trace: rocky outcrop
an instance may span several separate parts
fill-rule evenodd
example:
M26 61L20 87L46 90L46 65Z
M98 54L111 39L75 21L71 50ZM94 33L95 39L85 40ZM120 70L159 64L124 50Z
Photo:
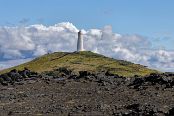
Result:
M139 89L146 86L151 86L160 85L162 89L163 87L163 89L166 88L173 88L174 86L174 75L171 74L173 73L167 74L169 73L157 74L153 74L155 73L148 75L150 76L142 77L132 78L133 81L128 85L131 86L136 89Z
M39 76L40 75L36 72L33 72L26 68L23 68L25 69L21 71L17 71L16 69L10 71L10 72L0 75L0 82L2 85L6 85L6 86L10 84L13 84L11 85L16 84L23 84L25 80L29 79L38 78Z
M134 76L136 77L129 78L111 74L108 71L92 73L87 71L80 71L79 73L75 73L67 68L59 68L52 71L48 71L40 74L33 72L26 68L23 71L13 70L7 73L0 75L0 81L1 85L0 89L0 100L1 104L0 111L0 115L66 115L103 115L126 116L170 116L174 115L174 102L173 98L174 94L174 73L152 74L148 76L142 77Z

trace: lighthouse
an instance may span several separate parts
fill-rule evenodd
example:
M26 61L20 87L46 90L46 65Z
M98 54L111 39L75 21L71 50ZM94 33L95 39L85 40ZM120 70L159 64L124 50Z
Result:
M85 50L83 48L83 41L82 32L80 31L79 30L78 35L77 48L77 52Z

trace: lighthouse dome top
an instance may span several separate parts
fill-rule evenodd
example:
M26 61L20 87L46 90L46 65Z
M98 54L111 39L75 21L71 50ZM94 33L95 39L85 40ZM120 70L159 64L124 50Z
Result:
M82 33L81 29L80 31L79 29L78 33Z

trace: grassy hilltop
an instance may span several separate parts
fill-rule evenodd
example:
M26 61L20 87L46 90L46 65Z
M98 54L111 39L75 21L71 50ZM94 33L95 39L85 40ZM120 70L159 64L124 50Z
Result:
M51 54L47 54L37 58L29 62L7 69L3 70L0 72L1 74L9 71L13 69L16 69L21 70L25 67L33 71L39 72L50 71L57 68L64 67L65 67L74 71L74 72L83 71L97 72L100 71L107 70L111 73L121 75L119 76L123 76L130 77L136 75L142 75L140 76L148 75L151 73L157 72L157 71L149 69L143 66L138 64L134 64L130 62L124 61L106 57L102 55L98 54L88 51L85 51L81 52L75 52L71 53L65 52L56 52Z

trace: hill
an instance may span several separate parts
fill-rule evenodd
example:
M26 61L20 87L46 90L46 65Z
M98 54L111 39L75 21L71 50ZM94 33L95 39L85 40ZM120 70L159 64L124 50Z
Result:
M79 71L99 72L102 71L108 71L112 74L116 74L120 76L130 77L136 75L143 76L151 74L149 73L153 73L157 72L157 71L149 69L144 66L121 60L117 60L112 58L105 57L105 56L88 51L84 51L82 52L75 52L71 53L67 52L56 52L51 54L47 54L37 58L29 62L7 69L1 71L0 74L7 72L13 69L21 70L25 67L33 71L41 73L41 72L48 71L62 67L64 67L71 70L76 73Z
M0 73L8 72L0 75L0 93L1 97L0 101L1 105L0 111L0 115L4 116L9 115L68 115L72 116L81 115L91 116L96 115L105 116L107 115L122 116L173 116L174 114L174 74L172 73L152 73L157 71L149 69L141 65L135 64L128 62L114 59L90 52L80 52L68 53L60 52L58 53L48 54L35 59L33 61L5 70ZM25 69L23 70L24 66L31 70ZM141 75L139 76L130 77L134 75ZM78 72L77 76L74 72ZM43 73L36 73L38 72L45 72ZM13 69L19 69L17 70L11 70ZM89 73L91 72L97 72L95 73ZM117 75L111 75L113 74L119 74Z

